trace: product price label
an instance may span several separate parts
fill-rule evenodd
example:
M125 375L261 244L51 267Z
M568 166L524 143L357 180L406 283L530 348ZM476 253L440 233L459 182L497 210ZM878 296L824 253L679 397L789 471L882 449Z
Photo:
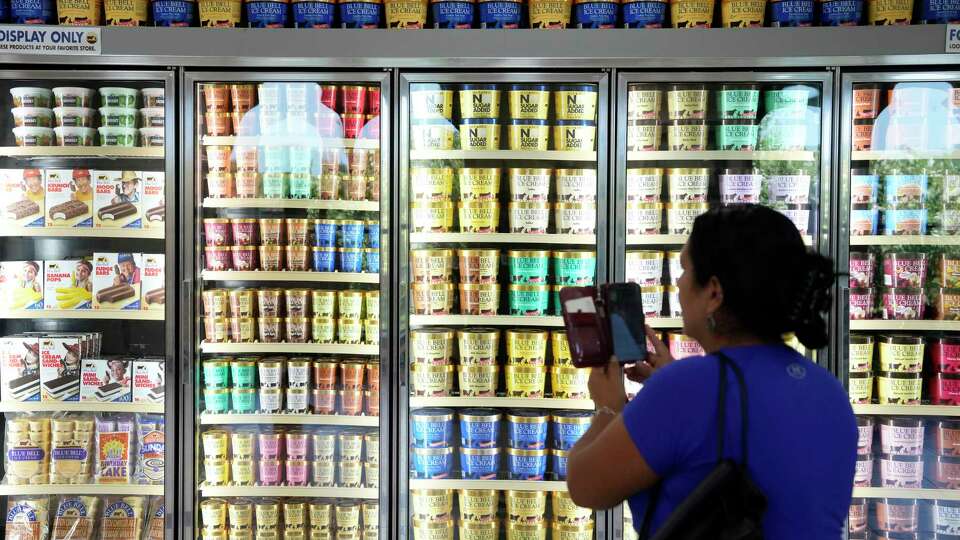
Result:
M960 24L950 24L946 26L945 43L945 53L960 53Z

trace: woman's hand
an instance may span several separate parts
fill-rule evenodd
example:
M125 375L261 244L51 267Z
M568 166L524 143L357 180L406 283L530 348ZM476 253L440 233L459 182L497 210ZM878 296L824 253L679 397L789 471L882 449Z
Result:
M668 348L653 329L646 325L646 334L648 339L653 346L654 350L653 352L648 351L647 361L625 367L624 372L628 379L634 382L641 383L645 382L655 371L671 363L674 359L671 355Z
M598 409L608 407L614 411L619 412L623 410L626 402L626 398L620 365L614 356L606 366L591 368L588 384L591 397Z

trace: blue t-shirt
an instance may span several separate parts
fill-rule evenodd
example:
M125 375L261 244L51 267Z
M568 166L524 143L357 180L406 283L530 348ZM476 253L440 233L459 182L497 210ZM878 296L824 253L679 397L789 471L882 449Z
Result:
M768 504L763 523L764 537L780 540L840 540L851 500L857 445L857 426L848 397L837 378L785 345L758 345L722 349L742 369L747 387L749 431L749 475L766 496ZM623 419L631 438L642 456L662 480L662 490L651 528L654 532L717 464L717 415L719 359L711 355L679 360L656 372L624 410ZM727 371L725 455L740 460L742 456L739 385L733 371ZM628 499L636 529L641 529L651 491L643 491Z

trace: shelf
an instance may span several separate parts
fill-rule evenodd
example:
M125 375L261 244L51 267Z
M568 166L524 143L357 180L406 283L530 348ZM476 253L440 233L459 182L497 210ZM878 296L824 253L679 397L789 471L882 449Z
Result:
M373 416L353 416L331 415L301 414L222 414L200 413L200 425L244 425L248 424L309 425L358 426L369 427L379 427L381 418Z
M488 151L440 150L411 150L410 155L410 161L439 160L505 160L528 161L534 160L545 161L560 161L593 162L597 161L597 153L590 151L517 151L508 150Z
M937 150L925 151L895 150L888 151L854 151L851 155L851 161L875 161L898 160L919 160L942 159L960 159L960 151Z
M849 330L854 331L954 331L960 332L960 321L922 320L851 320L849 323Z
M595 406L592 400L586 399L523 398L491 397L418 397L410 396L409 401L410 408L433 407L483 407L516 408L561 409L594 410Z
M655 329L679 329L683 327L683 320L681 317L671 318L661 318L650 318L646 319L646 324Z
M201 145L208 146L214 145L221 146L319 146L330 148L354 148L379 149L379 139L324 138L309 134L302 135L248 136L203 136Z
M50 227L9 227L5 225L0 225L0 237L77 237L100 238L164 239L164 227L144 229L128 228L72 228Z
M164 403L108 403L86 402L71 402L41 401L39 402L0 402L0 412L5 413L38 412L94 412L117 413L139 413L164 414Z
M380 345L354 344L330 344L308 343L215 343L201 342L200 347L203 353L251 353L320 354L353 355L376 356L380 354Z
M815 161L816 153L812 151L715 151L650 151L628 152L627 157L627 162L670 161L733 161L737 160L754 161Z
M659 245L670 246L681 246L685 244L689 236L680 234L652 234L648 235L627 235L626 242L627 247L633 247ZM813 245L813 241L812 237L804 234L803 239L804 243L809 246Z
M260 271L213 271L203 270L200 278L205 281L289 281L312 282L351 283L380 284L380 274L370 273L326 272Z
M852 497L857 498L883 498L937 500L947 500L960 501L960 490L932 489L881 488L875 487L868 488L854 487Z
M565 481L540 481L518 480L470 480L448 479L429 480L411 479L409 483L409 489L483 489L537 491L567 491L567 485Z
M137 320L164 321L165 310L107 310L90 309L86 310L34 310L0 311L0 319L88 319L111 320Z
M500 244L549 244L572 245L596 245L596 235L545 234L498 233L410 233L410 244L456 244L460 243L467 244L471 243Z
M283 199L261 198L208 198L203 198L202 207L207 208L266 208L299 209L340 210L347 211L380 212L380 201L351 201L307 199Z
M256 486L208 486L202 483L199 488L202 496L207 497L307 497L330 498L377 499L380 491L376 488L352 488L318 487Z
M45 147L0 147L0 157L37 158L81 158L90 159L95 158L118 159L164 159L164 147L111 147L97 146L75 147L47 146Z
M912 416L943 416L947 417L960 416L960 406L926 405L889 405L867 404L854 404L852 406L855 414L862 415Z
M0 496L54 495L115 495L128 496L137 495L164 496L164 485L109 484L59 484L37 485L14 485L2 484L0 488Z
M410 327L421 326L440 326L444 325L467 326L527 326L560 327L564 325L562 317L558 316L522 316L500 315L409 315L409 323Z
M960 245L960 236L941 236L919 235L900 236L888 235L870 235L866 236L850 236L850 246L898 246L907 245L950 246L956 246Z

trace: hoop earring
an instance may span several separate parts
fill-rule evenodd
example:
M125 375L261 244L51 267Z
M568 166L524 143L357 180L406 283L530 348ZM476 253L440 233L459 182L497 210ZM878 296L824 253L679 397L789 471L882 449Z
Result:
M708 314L706 321L707 325L707 328L711 333L715 333L717 329L717 322L713 315L714 314Z

